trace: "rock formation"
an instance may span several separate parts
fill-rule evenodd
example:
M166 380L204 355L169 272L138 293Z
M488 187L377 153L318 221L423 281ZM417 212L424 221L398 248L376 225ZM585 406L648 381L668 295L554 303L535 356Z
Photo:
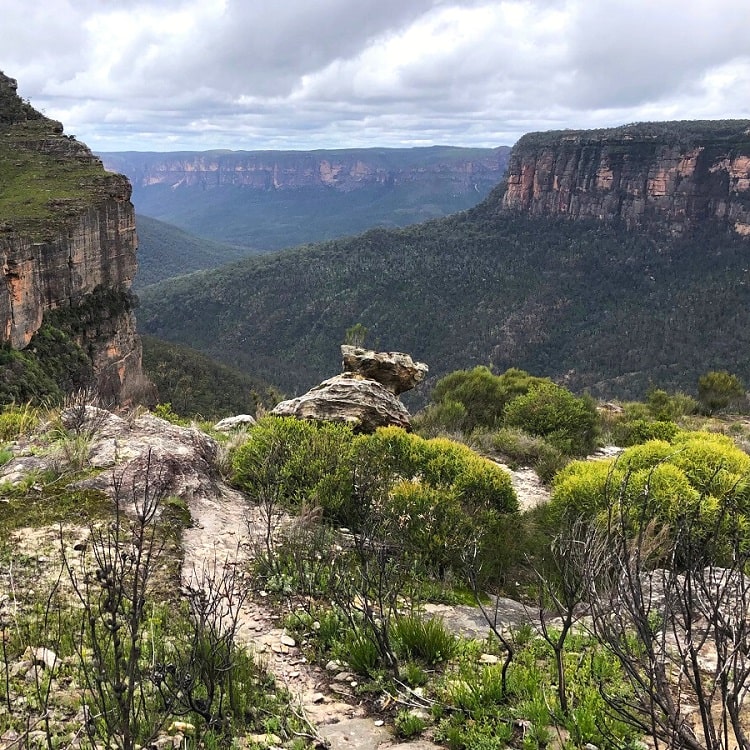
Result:
M385 185L428 182L438 176L455 184L457 190L476 191L478 185L493 185L501 179L507 165L508 147L493 149L468 149L433 147L418 149L348 149L306 152L300 151L220 151L165 153L105 153L101 155L107 168L127 174L137 190L162 185L175 189L197 186L206 189L228 186L241 187L258 191L291 190L310 187L348 192L370 184Z
M423 363L415 363L408 354L397 352L376 352L358 347L343 344L341 348L343 368L344 372L353 372L365 378L377 381L393 393L397 395L412 389L419 383L423 381L428 371L428 367Z
M177 426L148 413L129 421L101 408L80 405L64 410L61 415L62 425L73 434L87 436L86 464L102 471L76 485L113 494L116 480L125 493L142 493L146 482L150 482L152 491L158 488L162 493L188 500L195 496L217 500L226 491L216 469L218 444L199 429ZM50 436L42 433L26 444L14 444L11 448L15 456L0 469L0 481L13 484L22 481L32 471L54 470L61 460L54 450L49 450ZM49 432L54 434L55 426L48 425ZM41 450L42 445L48 446L46 451Z
M136 239L134 210L130 201L131 187L124 176L106 173L101 163L86 146L63 134L62 125L41 115L17 96L15 81L0 73L0 161L13 189L0 196L0 259L4 284L0 288L0 338L18 350L27 347L49 311L85 306L97 292L96 305L89 304L89 319L77 327L76 341L91 359L99 387L111 401L127 399L127 392L142 382L140 341L136 334L129 289L136 270Z
M347 423L359 432L372 432L380 426L397 426L410 430L410 415L397 396L423 380L428 370L427 365L413 361L409 355L397 352L378 353L350 346L341 346L344 373L324 381L299 397L279 403L270 413L277 416L292 416L297 418Z
M740 235L750 235L750 119L737 121L644 123L603 130L532 133L521 138L512 151L506 190L502 199L502 208L538 215L561 215L573 218L620 219L630 228L659 224L678 234L706 219L715 219Z

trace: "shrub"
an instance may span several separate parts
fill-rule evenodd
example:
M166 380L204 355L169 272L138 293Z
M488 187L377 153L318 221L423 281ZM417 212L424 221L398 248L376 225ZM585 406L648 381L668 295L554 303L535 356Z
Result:
M432 665L449 660L455 655L458 647L458 641L446 628L440 619L432 618L425 620L417 616L407 616L399 618L393 623L391 633L397 644L396 648L398 655L410 659L422 659L427 665Z
M492 447L513 464L533 467L543 482L549 482L558 471L562 469L568 460L559 449L542 437L531 435L517 428L504 427L492 435Z
M419 735L426 727L426 722L421 716L411 711L401 709L398 713L394 722L394 727L398 737L404 739L408 739Z
M671 441L679 431L677 424L671 421L666 421L642 419L637 419L632 421L621 420L616 423L612 431L612 439L616 445L626 447L655 440Z
M460 412L452 406L446 409L445 416L451 411L457 417L460 413L460 422L443 425L448 429L459 429L469 433L478 426L494 428L501 424L504 407L514 398L529 391L534 386L551 381L533 376L522 370L511 368L501 375L494 375L487 367L479 366L471 370L464 370L453 372L438 381L433 392L433 401L438 405L447 403L460 404L464 411Z
M727 408L732 402L744 397L745 393L744 385L738 376L731 374L726 371L709 371L698 379L698 399L705 413L710 415Z
M750 528L746 517L750 509L750 457L740 450L726 436L697 432L681 432L676 435L673 444L656 440L628 448L618 460L594 462L574 462L564 469L555 480L548 512L553 523L557 524L581 516L591 518L604 516L618 503L635 525L651 519L674 530L686 528L692 540L703 540L717 551L722 545L722 539L710 537L722 534L718 526L725 508L739 514L741 526Z
M39 423L39 416L37 410L27 404L22 406L12 405L6 406L0 413L0 440L8 441L16 439L22 435L30 433Z
M248 432L249 441L236 449L232 457L232 481L256 501L272 498L277 502L291 506L301 506L303 502L320 506L332 517L337 517L351 498L351 455L352 432L347 426L330 423L316 423L290 418L265 417Z
M505 409L504 416L506 426L520 428L534 435L545 437L562 452L569 455L584 455L594 450L598 433L598 418L593 401L588 398L578 398L565 389L552 383L541 383L531 388L529 392L512 400Z

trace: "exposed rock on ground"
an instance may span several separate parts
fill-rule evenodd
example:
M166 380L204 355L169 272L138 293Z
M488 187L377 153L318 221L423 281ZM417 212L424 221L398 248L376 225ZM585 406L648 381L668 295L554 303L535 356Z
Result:
M209 499L221 497L225 491L216 471L218 445L212 438L197 429L178 426L149 414L130 419L125 419L105 410L90 406L77 406L62 411L61 422L68 434L61 433L58 441L46 441L44 453L33 443L17 446L15 457L0 469L0 481L18 482L31 470L53 469L62 460L61 453L74 448L86 454L79 457L83 463L102 471L78 485L101 490L111 495L117 482L126 493L141 492L147 480L167 494L187 499L196 496ZM47 434L55 432L55 425L48 425Z

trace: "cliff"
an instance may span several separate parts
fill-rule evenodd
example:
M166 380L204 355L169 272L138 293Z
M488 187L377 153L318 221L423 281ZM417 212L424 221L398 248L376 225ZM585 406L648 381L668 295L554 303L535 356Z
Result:
M58 323L65 318L68 331L89 361L100 392L111 401L127 400L142 382L140 341L136 334L129 289L136 270L136 240L134 208L130 201L131 189L126 177L105 172L101 162L86 146L65 135L61 124L46 118L17 96L15 81L0 73L0 255L3 283L0 287L0 339L15 349L25 349L53 312Z
M345 193L369 185L395 185L427 182L436 178L450 181L458 191L474 191L477 184L496 184L502 176L507 165L508 148L486 149L457 148L436 146L428 148L388 149L352 149L305 151L225 151L152 153L132 152L101 154L105 167L127 174L136 190L157 185L165 185L175 188L199 186L206 189L223 186L240 186L259 191L290 190L305 188L331 188Z
M658 225L678 234L706 220L714 220L741 235L750 235L750 120L641 123L618 128L586 131L558 131L528 134L519 140L511 153L507 184L502 200L502 208L534 215L553 215L623 221L628 228Z

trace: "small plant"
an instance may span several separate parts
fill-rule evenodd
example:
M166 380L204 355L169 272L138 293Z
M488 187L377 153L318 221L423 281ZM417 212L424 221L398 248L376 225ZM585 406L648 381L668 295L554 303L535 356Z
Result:
M423 732L427 725L426 721L420 716L412 711L401 710L397 715L394 722L394 726L397 736L403 739L409 739L417 736Z
M424 669L417 663L413 661L406 661L401 667L401 678L411 687L419 687L425 685L428 680L428 676Z
M434 618L424 620L416 616L408 616L396 619L392 627L392 635L397 645L396 651L411 659L418 658L424 660L429 666L446 661L453 657L457 650L457 640L445 627L442 620Z
M348 664L353 671L362 675L370 675L374 673L380 662L380 654L377 646L367 634L360 631L350 631L341 645L340 655Z
M14 405L6 406L0 413L0 440L7 441L15 440L19 437L29 433L36 427L39 422L39 414L37 409L28 404L18 406Z

